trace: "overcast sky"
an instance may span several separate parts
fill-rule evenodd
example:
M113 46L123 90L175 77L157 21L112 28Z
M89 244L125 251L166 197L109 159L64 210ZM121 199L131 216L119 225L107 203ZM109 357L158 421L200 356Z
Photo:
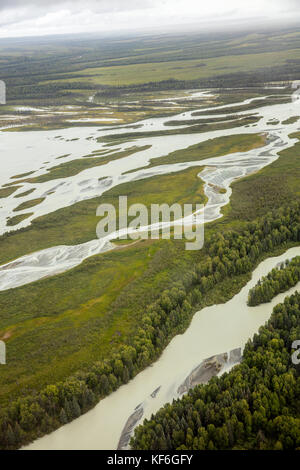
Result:
M250 25L256 22L267 22L280 20L284 25L290 21L295 21L300 18L300 0L0 0L0 37L12 37L85 32L115 32L142 29L161 28L178 25L199 25L199 29L235 23Z

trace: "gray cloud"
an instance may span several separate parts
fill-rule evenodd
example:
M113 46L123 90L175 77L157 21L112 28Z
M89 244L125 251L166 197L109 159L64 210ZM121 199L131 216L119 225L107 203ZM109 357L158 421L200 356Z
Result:
M148 8L155 3L158 3L154 0L82 0L7 0L1 0L0 6L0 10L9 10L19 8L31 8L40 9L59 8L63 8L68 7L78 9L78 7L82 8L89 8L96 12L103 12L124 11L128 10Z
M0 37L31 35L74 33L83 32L119 31L133 29L163 28L167 26L193 24L197 23L205 28L208 24L219 23L225 26L229 24L247 20L253 23L255 19L287 21L291 19L296 20L300 15L300 4L299 0L205 0L0 0Z
M141 9L152 8L150 6L167 4L172 5L172 3L176 9L176 4L180 2L180 0L1 0L0 5L0 10L10 10L18 8L33 8L38 9L61 8L67 7L76 9L81 8L81 9L88 8L96 12L101 12L128 11L136 9ZM280 4L284 10L300 10L299 0L266 0L265 3L268 3L271 11L273 6ZM251 0L240 2L242 4L251 6ZM230 0L228 1L223 4L230 4ZM214 3L214 0L209 3Z

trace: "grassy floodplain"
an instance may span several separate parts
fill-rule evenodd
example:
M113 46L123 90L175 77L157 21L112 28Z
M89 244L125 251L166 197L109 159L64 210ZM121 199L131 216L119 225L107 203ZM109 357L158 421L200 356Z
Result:
M0 189L0 199L3 198L9 197L12 194L18 189L22 186L15 186L11 188L4 188Z
M9 226L13 226L17 225L24 220L25 220L29 217L33 215L33 212L29 212L31 213L28 213L17 215L8 219L7 221L7 225Z
M52 38L46 43L37 45L34 39L28 40L23 44L16 40L8 45L6 40L0 40L0 75L8 86L8 104L35 104L40 106L51 103L55 105L88 103L89 107L94 106L89 97L95 96L95 102L113 100L125 102L121 98L125 93L135 96L142 95L146 92L155 96L156 92L164 92L205 87L233 87L260 85L268 81L279 81L298 79L300 51L299 53L300 35L297 29L290 28L282 31L240 32L221 33L212 39L207 33L174 34L142 35L135 37L106 38L104 37L86 38L82 49L82 42L75 38L70 39L67 46L60 38Z
M46 199L44 198L37 198L32 200L26 201L22 203L14 209L14 212L16 212L28 209L36 206L43 202Z
M140 202L142 194L146 204L153 202L166 202L170 203L179 202L192 202L193 194L187 191L187 183L194 190L194 181L198 181L195 175L201 170L193 168L181 174L174 173L170 179L169 175L149 178L131 183L123 184L104 193L102 197L80 202L70 207L64 208L34 220L29 227L1 237L1 242L3 249L0 255L0 263L5 263L18 257L41 249L64 244L74 245L94 239L97 222L96 209L102 201L115 203L118 195L130 194L129 203L135 193L134 202ZM243 134L239 135L213 139L187 149L183 149L165 157L155 159L150 163L155 164L195 161L215 156L220 156L234 152L246 151L264 145L265 137L259 134ZM59 172L67 170L64 176L69 175L69 168L73 166L77 169L76 164L83 165L88 158L78 160L57 166ZM51 171L44 175L26 180L36 184L38 178L47 178L51 175ZM191 176L191 180L182 178L182 174ZM99 159L91 158L91 164L97 163ZM107 157L100 157L100 162ZM152 194L150 199L147 195ZM113 201L110 200L113 194Z
M291 98L287 92L282 96L269 96L268 98L255 100L255 101L248 104L238 105L240 106L234 106L228 107L222 110L218 109L213 109L209 111L209 115L218 115L223 113L221 112L232 114L240 112L251 111L262 107L269 106L276 104L280 104L290 102ZM195 111L192 116L201 116L207 114L207 111Z
M224 123L210 124L198 124L187 127L176 129L156 131L135 132L131 132L122 134L116 134L108 135L96 139L100 142L106 142L111 143L116 141L117 143L121 138L124 142L134 140L141 138L166 136L171 135L190 134L235 128L257 123L260 119L260 117L251 116Z
M157 293L183 279L197 262L204 265L210 254L205 249L196 253L183 250L182 241L144 241L116 251L93 257L68 272L15 289L12 297L10 291L0 292L1 336L6 339L10 352L10 366L4 370L2 393L0 399L4 407L15 396L19 397L23 393L31 394L50 382L53 383L75 372L79 366L86 370L92 362L110 356L128 343L138 327L147 306L157 298ZM205 294L197 308L226 301L239 291L251 276L251 271L222 280ZM221 225L219 221L208 224L206 237L209 239L221 229L224 233L234 227L241 231L245 225L245 218L241 217L237 227L230 208ZM278 254L296 243L291 241L282 246L270 250L257 259L256 263L269 256ZM175 334L185 329L188 323L184 322L181 326L171 331L167 341ZM182 172L180 181L181 189L177 196L182 199L182 184L189 179ZM187 186L187 195L191 191L190 182ZM234 184L233 201L237 198ZM238 196L243 198L244 194L240 192ZM295 147L299 153L299 143ZM279 159L286 160L282 154ZM289 175L289 165L286 169Z
M229 55L222 57L207 58L202 66L198 59L186 60L183 67L182 64L183 60L160 62L156 62L153 56L153 62L140 64L120 65L115 65L110 67L106 67L86 69L82 71L87 81L92 84L117 85L129 85L133 83L140 84L147 82L168 80L170 76L174 76L179 80L194 80L199 78L204 79L213 76L215 77L223 75L226 69L235 69L236 72L245 72L250 69L255 70L263 67L270 66L276 61L282 66L289 57L299 57L299 50L293 50L286 52L276 52L236 55ZM73 78L69 78L69 82L74 82L77 80L75 72Z
M71 271L15 289L12 297L10 291L0 292L0 336L9 335L10 365L1 377L2 382L0 399L3 404L11 397L43 387L47 383L53 383L100 358L104 358L112 349L117 350L135 329L144 306L150 303L161 289L180 277L195 259L195 255L182 249L182 241L152 241L148 240L129 246L120 245L119 250L90 258ZM190 202L197 194L197 201L203 201L202 184L197 176L201 167L194 167L175 174L160 176L121 185L106 192L102 198L83 202L40 218L27 228L1 237L1 263L6 262L26 253L49 246L78 243L94 237L97 220L94 213L99 202L115 202L119 194L129 193L129 204L140 200L142 193L144 202ZM249 179L268 178L265 172L272 171L281 179L284 170L285 176L291 184L289 198L297 196L299 188L291 182L296 181L294 160L300 169L299 158L295 157L300 151L300 144L296 144L292 151L285 151L278 161L260 172L234 184L231 204L225 209L226 215L222 220L207 225L207 236L220 230L227 230L236 226L235 220L239 216L239 228L243 227L243 221L251 217L249 191L245 185ZM244 275L229 283L225 281L208 295L206 302L222 301L234 294L249 277ZM253 145L254 141L247 141L244 135L240 144L244 148ZM252 196L260 200L259 192L252 192ZM232 148L237 150L239 142L232 142ZM200 261L204 254L200 252L196 256ZM262 191L267 191L268 186L260 185ZM268 207L262 206L260 213L267 211ZM256 135L256 144L262 143ZM242 208L238 214L236 207ZM14 380L18 371L18 381ZM285 196L284 203L290 200Z
M82 158L63 163L59 165L53 167L48 170L48 172L42 175L35 177L23 179L19 179L18 183L29 183L33 184L47 182L56 179L69 177L74 176L78 174L82 171L91 168L101 166L113 161L130 156L141 151L146 150L152 146L140 146L142 147L135 146L129 149L119 152L114 153L109 155L97 158L98 157L90 157ZM15 182L11 182L4 185L8 190L8 187L15 184ZM22 176L17 176L19 178Z
M0 401L31 391L31 387L38 389L50 382L60 380L77 370L108 354L111 348L118 348L119 343L125 341L137 325L136 315L140 309L141 302L145 307L161 286L181 276L180 271L192 261L192 255L187 253L181 260L180 255L182 248L180 243L144 241L135 246L123 247L118 251L91 258L78 267L64 274L16 289L12 297L11 291L0 292L0 337L9 335L10 353L9 364L0 378L1 384ZM203 184L197 175L202 168L193 168L177 173L159 176L136 182L123 184L108 191L101 198L77 204L76 211L66 209L64 218L61 211L42 217L37 227L15 233L16 250L27 240L23 246L23 253L33 251L35 242L40 249L43 238L50 245L70 243L75 232L78 236L81 228L86 226L86 232L80 236L94 238L97 223L96 208L100 202L118 203L118 195L128 194L128 203L133 204L143 199L145 205L177 202L181 204L195 202L204 203ZM10 238L9 234L0 240L3 247ZM16 384L16 372L19 378Z
M96 239L96 226L100 219L96 215L96 209L102 203L110 203L118 206L118 195L128 195L128 205L140 202L142 198L144 204L149 207L153 203L178 203L182 204L195 202L204 203L205 199L203 192L203 183L197 176L201 170L201 166L176 173L153 177L129 183L124 183L105 192L102 196L77 203L72 206L64 208L34 220L29 227L6 234L1 237L1 244L3 248L0 255L0 263L2 264L23 255L53 246L62 245L73 245Z
M23 344L27 344L22 364L18 361L19 383L15 384L13 366L3 377L3 394L1 400L7 401L5 397L20 393L20 389L29 392L31 387L39 388L52 381L56 381L75 371L79 367L106 356L112 343L117 348L136 327L138 311L155 297L155 291L179 277L192 261L193 256L182 249L182 242L144 241L132 246L121 245L119 250L91 258L69 272L15 289L13 299L9 291L0 293L1 316L0 329L2 336L9 334L12 366L17 359ZM40 218L27 228L1 237L2 250L0 259L2 263L14 259L19 256L49 246L78 243L95 238L95 228L98 220L95 215L97 206L102 202L117 204L119 194L128 194L128 204L140 202L142 196L144 203L175 203L205 202L201 180L197 176L201 170L200 166L176 173L148 178L144 180L123 184L108 191L100 198L83 202ZM264 143L262 136L244 135L228 137L225 142L217 139L206 143L206 157L220 153L245 150ZM48 300L41 311L39 300L45 297L47 292ZM29 368L27 353L34 357ZM125 306L120 310L114 307L121 302ZM52 347L53 341L62 347ZM73 339L76 324L76 341ZM87 331L82 337L78 332ZM45 336L41 346L41 334ZM37 352L32 352L36 344ZM116 271L112 266L119 266ZM30 306L34 304L34 311Z
M134 132L106 138L107 146L132 139L224 129L256 123L258 118L249 115L238 121L235 113L287 101L286 91L266 91L262 88L267 80L281 82L297 78L300 71L300 32L292 31L224 34L211 39L204 34L180 35L159 35L155 37L86 40L84 48L73 38L67 46L59 39L50 40L40 47L29 41L24 44L16 43L8 55L5 41L0 40L0 75L7 82L8 106L2 111L10 116L18 115L17 126L7 131L60 129L66 127L91 126L90 122L71 122L65 107L71 103L78 106L75 119L92 118L95 126L108 124L135 122L150 116L170 116L172 129L150 133ZM108 359L131 341L141 325L147 307L158 298L158 294L185 278L195 264L205 264L210 254L204 249L198 253L185 252L182 241L147 240L130 243L119 242L117 250L89 258L73 270L9 291L0 292L0 339L7 341L8 363L0 377L0 403L3 410L14 398L38 393L46 387L87 370L96 362ZM98 198L84 201L39 218L27 228L0 236L0 264L5 263L37 250L63 244L77 244L94 239L97 222L96 209L101 202L116 203L119 195L129 194L129 204L142 201L146 203L205 202L203 183L198 177L203 159L261 147L265 142L264 135L244 135L212 140L151 161L150 166L199 160L199 166L186 170L124 184L110 190ZM270 210L299 199L300 143L293 148L283 151L276 162L253 175L233 184L233 194L223 218L207 225L206 236L243 229L247 221L253 221ZM31 172L15 176L13 181L0 190L0 199L12 195L24 181L37 184L54 179L75 175L82 171L130 155L120 152L112 155L92 156L55 166L42 176L33 177ZM185 121L172 123L171 116L186 110L204 108L209 104L226 104L261 95L272 95L268 99L240 107L233 104L226 111L234 121L223 119L196 120L188 129L180 130L175 126L190 124ZM203 296L197 308L227 300L239 291L251 275L247 272L221 281ZM215 96L199 102L196 98L181 103L177 98L188 90L207 86L215 88ZM13 106L21 103L45 107L42 111L16 110ZM34 199L18 205L17 210L28 210L42 200ZM11 218L7 224L13 226L33 214L29 212ZM165 341L186 328L187 321L179 327L171 329ZM275 254L293 244L291 240L286 246L264 252L263 257ZM174 98L174 104L160 103L154 100L167 97ZM242 85L241 90L233 94L225 88ZM62 113L47 119L50 104L52 113ZM15 197L29 195L27 191ZM194 117L206 112L200 110ZM128 150L134 153L142 148Z
M236 220L242 219L251 220L256 217L263 215L267 212L280 207L292 201L300 196L300 143L298 142L292 147L280 152L280 158L268 166L256 173L233 184L233 197L228 206L224 209L226 216ZM300 133L293 133L290 137L300 139Z
M31 188L33 189L30 189L14 196L14 198L20 198L25 197L35 191L35 188Z
M216 157L238 152L243 152L264 146L266 142L266 136L263 134L241 134L237 135L234 135L211 139L207 141L189 147L185 149L172 152L166 156L151 159L149 164L146 168L162 165L198 161L214 157Z

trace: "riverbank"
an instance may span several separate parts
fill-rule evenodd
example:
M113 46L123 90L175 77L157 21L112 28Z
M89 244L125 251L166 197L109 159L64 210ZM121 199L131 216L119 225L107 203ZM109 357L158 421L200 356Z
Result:
M195 314L189 327L183 335L176 336L166 348L157 362L140 373L131 381L103 400L92 410L78 419L27 447L28 450L57 449L73 450L78 449L116 449L123 429L131 412L139 403L143 403L144 413L142 418L148 418L166 403L170 402L179 396L177 391L190 369L195 368L201 359L236 348L241 347L247 342L269 318L274 306L299 289L299 285L289 291L274 298L272 302L266 306L252 307L247 307L247 298L249 289L255 285L257 281L279 263L290 257L300 255L300 246L289 250L279 256L265 260L253 271L252 278L237 295L225 304L208 307ZM161 387L155 398L150 396L159 386Z

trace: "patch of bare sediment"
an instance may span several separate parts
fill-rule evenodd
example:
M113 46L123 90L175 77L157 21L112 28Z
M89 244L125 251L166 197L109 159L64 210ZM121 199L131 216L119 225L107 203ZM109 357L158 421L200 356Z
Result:
M195 387L196 385L208 383L211 378L215 376L220 375L224 369L239 363L241 361L242 353L241 348L237 348L227 353L219 354L206 359L199 364L187 377L183 383L179 386L177 391L179 395L181 395L187 392L191 389Z
M193 369L182 384L177 389L178 397L188 392L191 389L200 384L207 384L211 378L220 375L225 371L227 372L232 367L240 362L242 358L242 348L236 348L228 353L218 354L202 361L197 367ZM144 413L144 402L143 404L138 405L128 419L121 434L117 449L122 450L128 449L129 444L135 428L142 420ZM161 387L159 387L148 397L154 399L159 392Z
M58 274L70 269L80 264L86 259L94 255L106 252L114 248L114 245L108 241L98 240L94 240L81 245L69 246L60 246L51 248L25 256L13 262L0 267L0 290L6 290L30 283L40 279Z

